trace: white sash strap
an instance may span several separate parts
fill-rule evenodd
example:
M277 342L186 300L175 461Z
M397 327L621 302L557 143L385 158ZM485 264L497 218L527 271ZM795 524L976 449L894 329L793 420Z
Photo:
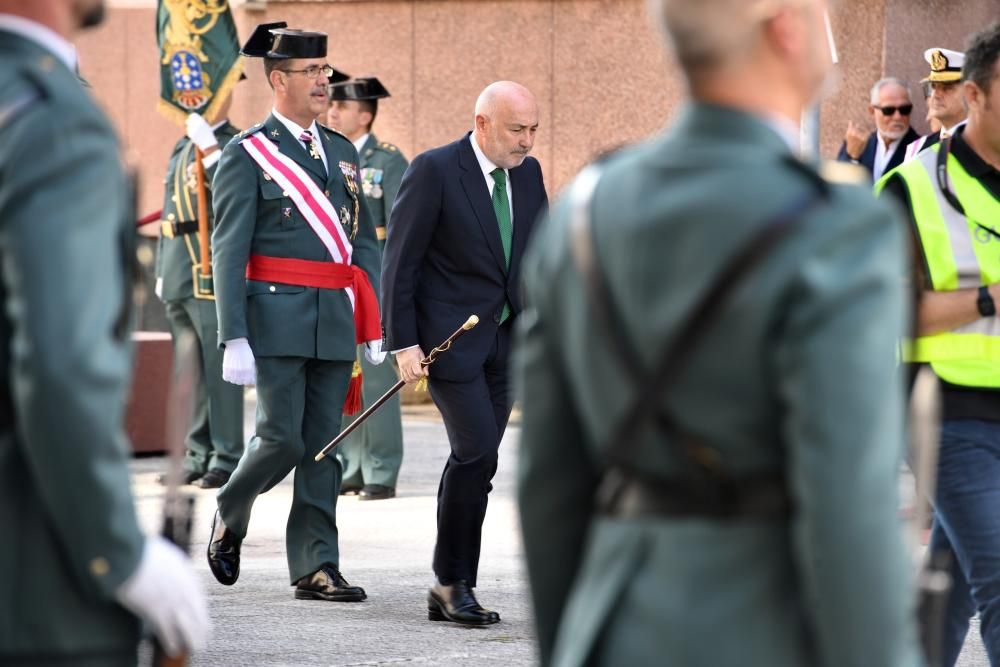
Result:
M258 132L245 137L240 143L256 163L285 191L336 262L350 265L353 248L341 224L337 213L329 200L312 179L298 164L280 152L275 144Z
M335 262L350 265L353 248L340 222L334 207L326 196L298 164L280 152L277 146L265 136L257 133L246 137L240 143L251 157L288 195L325 247ZM355 296L352 288L348 286L345 290L353 311L355 305Z

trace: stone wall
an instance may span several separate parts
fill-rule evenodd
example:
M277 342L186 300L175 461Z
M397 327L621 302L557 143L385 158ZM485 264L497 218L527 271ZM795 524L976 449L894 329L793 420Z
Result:
M496 79L516 79L534 90L542 105L541 124L535 151L542 164L550 193L555 195L588 160L610 148L640 140L663 127L682 100L683 88L661 48L658 32L646 15L645 0L332 0L324 2L260 1L233 5L242 38L260 22L284 20L293 26L319 29L330 33L330 64L353 75L378 75L393 95L381 103L375 131L383 139L396 143L408 156L454 139L471 128L474 99L485 85ZM1000 0L840 0L833 22L840 57L838 89L821 107L822 152L835 153L848 118L866 122L867 90L885 72L917 80L927 73L921 54L928 46L962 47L966 34L1000 16ZM140 212L161 207L163 169L181 129L157 114L158 80L154 1L111 2L108 20L100 29L84 34L79 41L82 69L113 118L142 174ZM270 96L259 61L248 61L249 80L238 85L232 119L243 127L263 118L270 109ZM924 131L922 100L917 100L914 125Z

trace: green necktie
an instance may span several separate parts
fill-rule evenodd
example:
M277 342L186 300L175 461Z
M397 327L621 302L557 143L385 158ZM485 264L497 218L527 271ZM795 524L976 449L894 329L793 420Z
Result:
M497 168L491 172L495 185L493 189L492 202L499 228L506 264L509 270L510 262L513 230L506 187L506 174L503 169ZM510 312L509 304L505 301L500 320L501 324L508 319Z

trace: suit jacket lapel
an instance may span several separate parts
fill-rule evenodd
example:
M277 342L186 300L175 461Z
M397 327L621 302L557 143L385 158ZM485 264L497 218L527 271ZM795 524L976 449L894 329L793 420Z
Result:
M265 125L268 139L278 145L279 151L297 163L313 176L319 185L325 184L328 175L324 173L322 161L311 157L299 141L297 137L293 137L286 127L274 115L269 115ZM328 162L331 158L327 154Z
M458 142L459 164L464 171L460 179L473 210L485 236L488 245L500 269L507 274L507 263L505 258L497 220L493 208L491 197L477 159L469 141L468 133L463 139Z

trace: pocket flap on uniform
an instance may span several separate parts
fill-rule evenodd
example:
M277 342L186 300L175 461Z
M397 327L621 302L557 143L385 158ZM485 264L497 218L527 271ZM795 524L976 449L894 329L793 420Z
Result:
M287 194L283 191L281 187L272 181L265 181L260 184L261 197L266 200L279 199L287 197Z

